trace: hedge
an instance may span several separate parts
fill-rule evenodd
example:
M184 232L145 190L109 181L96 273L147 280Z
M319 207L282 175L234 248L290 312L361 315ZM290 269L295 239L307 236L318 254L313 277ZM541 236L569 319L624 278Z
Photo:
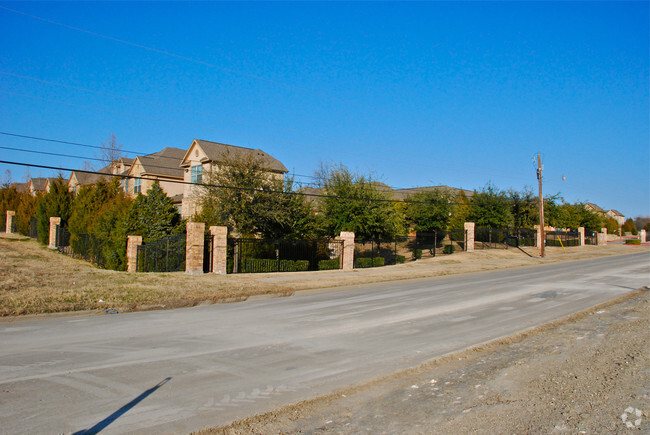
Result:
M318 269L321 270L328 270L339 269L340 267L340 259L338 258L333 258L335 259L321 260L318 263Z
M265 259L245 258L243 261L241 273L279 272L284 272L307 271L309 267L309 260L285 260Z
M639 245L641 244L641 240L639 239L626 239L625 244L632 245Z
M406 262L406 257L402 255L396 255L396 263L398 264L402 264Z
M384 266L386 260L382 257L374 257L372 258L357 258L355 261L355 268L364 268L377 267Z

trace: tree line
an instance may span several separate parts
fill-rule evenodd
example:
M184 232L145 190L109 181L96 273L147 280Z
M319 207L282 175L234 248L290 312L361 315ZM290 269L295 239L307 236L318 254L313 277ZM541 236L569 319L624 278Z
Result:
M427 232L462 229L465 222L475 222L477 227L508 228L531 228L539 223L538 198L530 191L502 191L490 183L470 197L443 190L422 191L409 196L403 201L392 200L389 192L369 176L353 171L341 164L321 167L316 174L319 190L310 192L294 182L292 177L269 174L261 162L250 156L225 158L218 170L205 173L203 183L194 194L201 211L191 219L207 225L227 225L230 233L242 237L305 239L337 236L342 231L353 231L358 240L389 239L414 231ZM62 220L62 225L71 232L71 245L73 249L80 234L92 234L102 248L106 268L124 270L126 266L126 235L142 235L145 243L170 235L183 233L186 225L177 208L157 183L145 194L132 198L125 194L118 178L81 187L75 195L68 191L66 179L60 178L51 184L50 192L35 195L20 192L7 184L0 189L0 216L6 215L6 210L15 210L18 233L29 234L31 217L37 217L39 241L47 245L49 236L49 217L58 215ZM557 196L545 198L545 224L561 228L585 227L589 231L599 231L603 226L614 232L618 230L618 223L587 210L582 203L567 203Z

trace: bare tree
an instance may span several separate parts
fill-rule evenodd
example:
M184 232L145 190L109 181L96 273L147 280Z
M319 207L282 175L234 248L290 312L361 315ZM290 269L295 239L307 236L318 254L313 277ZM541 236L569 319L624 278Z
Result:
M122 144L120 144L115 134L111 133L107 138L106 142L102 143L98 157L103 161L105 165L113 164L122 157Z
M0 184L0 187L4 188L8 188L12 183L12 175L11 170L7 169L4 174L4 175Z

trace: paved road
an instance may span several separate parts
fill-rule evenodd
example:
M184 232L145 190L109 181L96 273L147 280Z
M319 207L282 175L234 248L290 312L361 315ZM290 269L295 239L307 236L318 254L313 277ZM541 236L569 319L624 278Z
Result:
M84 317L44 318L0 323L0 433L126 433L190 432L320 395L425 362L433 358L565 316L650 284L650 253L644 253L568 263L443 278L385 283L291 297L177 310Z

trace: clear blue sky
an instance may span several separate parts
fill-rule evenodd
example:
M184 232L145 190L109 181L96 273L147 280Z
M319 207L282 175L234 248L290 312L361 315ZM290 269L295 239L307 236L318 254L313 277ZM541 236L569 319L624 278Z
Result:
M649 2L633 2L232 3L30 2L0 2L4 6L42 19L0 9L0 131L98 145L114 132L125 148L147 154L168 146L187 148L195 138L266 150L297 174L311 175L321 162L340 162L398 188L441 184L478 190L490 182L502 189L537 188L533 158L540 151L545 167L545 193L560 193L568 202L589 201L632 217L650 214ZM0 136L0 146L94 157L95 150ZM30 154L0 149L1 160L81 168L84 160ZM0 172L10 169L15 181L24 181L25 168L0 164ZM52 176L48 170L30 169L30 176Z

